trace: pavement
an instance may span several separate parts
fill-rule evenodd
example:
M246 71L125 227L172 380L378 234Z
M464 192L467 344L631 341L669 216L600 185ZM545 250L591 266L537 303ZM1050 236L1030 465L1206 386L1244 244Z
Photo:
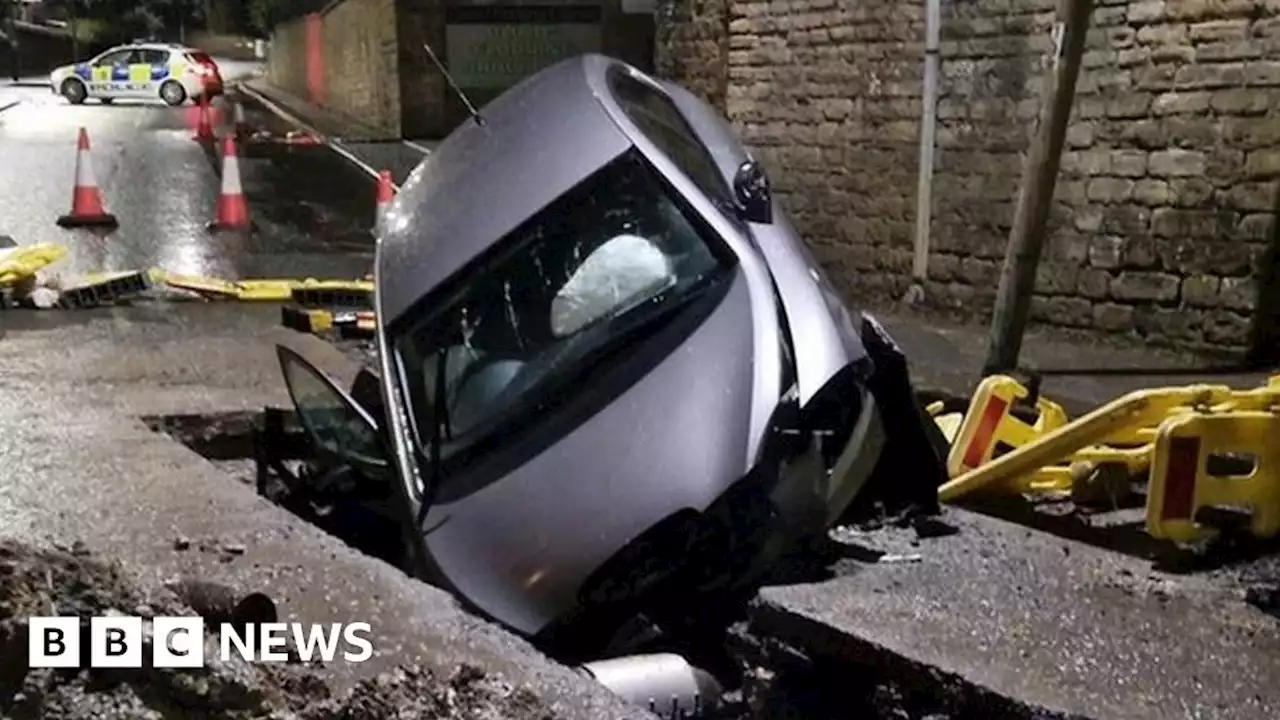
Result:
M0 451L5 469L0 487L0 537L42 544L81 542L148 588L179 576L195 576L273 595L288 621L371 623L375 658L361 665L335 663L323 670L339 690L403 663L418 662L447 678L462 665L474 665L551 701L559 718L650 718L568 668L551 662L526 642L463 611L452 597L348 546L257 496L254 490L171 438L151 431L140 417L249 410L289 403L273 349L278 342L294 347L344 383L357 368L332 345L279 328L279 306L156 302L94 311L0 312ZM373 191L367 180L322 147L246 147L241 171L257 229L249 235L211 236L205 232L219 186L217 158L190 137L196 118L191 109L135 104L69 106L44 89L3 87L0 95L22 100L0 116L0 231L22 242L65 241L72 253L58 264L66 271L126 269L158 265L170 270L232 276L364 273L372 256ZM83 125L92 136L97 177L122 227L107 236L58 230L53 222L71 200L76 132ZM198 550L203 545L243 545L244 554L230 556ZM250 123L277 123L271 116L250 116Z
M1074 414L1081 414L1133 390L1147 387L1210 382L1250 388L1266 381L1267 372L1227 371L1239 361L1229 357L1193 353L1158 347L1125 337L1092 335L1051 328L1032 328L1025 337L1019 365L1024 368L1043 370L1042 391ZM920 388L966 397L980 379L988 341L987 327L949 321L899 305L868 307L884 324L911 360L913 379ZM1077 375L1059 374L1066 370L1079 371Z
M754 632L789 643L814 656L861 657L869 666L964 684L969 711L993 717L1012 712L1051 712L1073 717L1160 720L1172 717L1250 719L1280 717L1280 628L1274 615L1245 601L1250 589L1274 587L1280 576L1280 562L1274 554L1224 559L1192 571L1167 564L1172 548L1141 533L1142 509L1088 516L1060 504L1029 505L1016 500L945 508L943 536L931 537L893 528L845 536L851 547L903 556L919 555L918 562L885 564L846 559L812 581L765 589L751 615ZM1025 367L1129 370L1134 374L1044 378L1041 391L1075 416L1137 388L1206 382L1250 388L1266 381L1264 373L1203 374L1194 369L1223 364L1221 359L1155 349L1122 339L1097 339L1044 329L1028 333L1022 359ZM901 307L871 308L908 355L918 389L966 398L980 378L987 339L987 328L940 321Z
M438 141L426 139L370 140L382 134L358 122L311 103L271 84L262 77L244 79L240 87L264 108L318 137L323 137L332 149L363 172L375 176L382 170L389 171L397 188L405 182L410 174L430 153Z

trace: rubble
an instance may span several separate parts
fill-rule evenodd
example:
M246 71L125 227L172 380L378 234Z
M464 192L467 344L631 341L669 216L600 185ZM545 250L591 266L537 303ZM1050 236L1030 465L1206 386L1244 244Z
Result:
M0 540L0 716L17 720L40 718L80 719L189 718L332 720L369 720L401 718L548 720L557 717L538 696L526 689L509 687L476 668L463 666L447 679L419 666L404 666L365 681L346 694L334 694L321 668L302 664L251 664L242 661L223 663L210 651L208 666L198 669L145 668L139 669L32 669L27 666L27 618L32 615L101 615L116 612L146 616L194 614L176 592L164 587L148 593L128 582L118 567L95 559L82 544L69 548L39 548L10 540ZM206 638L209 649L217 642Z

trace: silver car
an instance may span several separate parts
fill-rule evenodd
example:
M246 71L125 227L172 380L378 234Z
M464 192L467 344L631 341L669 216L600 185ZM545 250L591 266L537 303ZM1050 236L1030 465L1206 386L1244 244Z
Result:
M900 353L872 318L852 316L770 192L766 176L715 110L686 91L605 56L587 55L553 65L509 90L452 133L406 183L385 218L376 258L377 343L381 397L357 403L290 351L281 350L283 366L302 421L317 444L387 487L415 575L452 592L471 608L546 646L585 658L602 652L615 631L640 614L666 627L707 621L725 609L717 603L748 591L775 557L807 539L825 535L873 473L901 473L909 464L877 462L896 442L914 462L929 445Z

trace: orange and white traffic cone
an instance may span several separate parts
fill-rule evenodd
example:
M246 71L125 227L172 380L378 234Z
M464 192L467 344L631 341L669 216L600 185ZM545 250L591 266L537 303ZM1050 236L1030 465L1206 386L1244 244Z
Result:
M211 230L245 230L251 227L247 202L243 193L235 141L233 135L229 133L224 136L221 188L216 209L216 218L210 225Z
M394 186L390 172L383 169L379 174L376 197L375 232L380 235L384 229L386 213L395 196Z
M198 141L203 141L212 142L216 140L215 134L212 125L212 115L207 94L201 94L198 102L199 108L199 117L196 132L194 139Z
M90 227L113 228L118 227L118 222L115 216L106 210L92 165L90 143L86 129L81 128L79 132L72 206L70 213L59 218L56 223L62 227Z

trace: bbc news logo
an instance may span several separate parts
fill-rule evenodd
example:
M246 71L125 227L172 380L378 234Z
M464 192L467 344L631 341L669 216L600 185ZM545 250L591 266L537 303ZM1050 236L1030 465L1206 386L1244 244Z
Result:
M205 627L203 618L190 616L159 617L146 621L141 617L121 616L91 617L87 634L82 633L82 620L77 617L29 617L29 665L34 668L80 668L85 657L83 643L87 642L89 667L108 668L143 668L147 635L143 623L150 625L151 651L148 666L159 668L200 668L206 665ZM340 658L351 663L365 662L373 656L369 623L329 624L264 623L240 626L222 624L219 631L218 658L225 663L236 657L249 662L288 662L293 656L308 662L318 660L328 663Z

